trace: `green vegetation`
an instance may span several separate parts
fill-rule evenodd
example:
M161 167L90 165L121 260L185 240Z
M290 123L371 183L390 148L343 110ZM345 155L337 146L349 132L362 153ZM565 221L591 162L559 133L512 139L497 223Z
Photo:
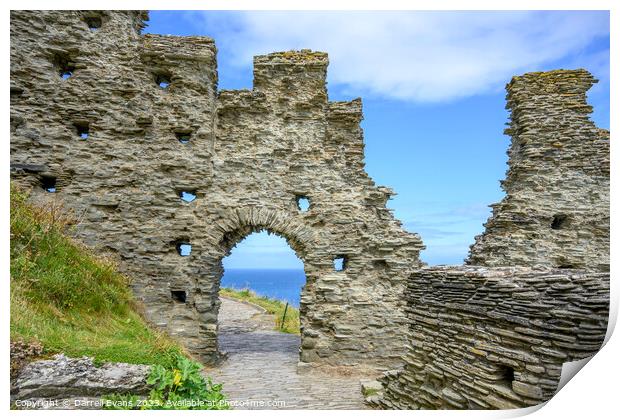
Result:
M229 409L221 392L222 385L213 383L201 375L203 366L185 357L182 348L165 335L149 327L142 317L130 291L128 279L117 272L113 262L94 256L89 250L62 234L73 222L61 206L51 202L44 206L37 206L27 202L25 192L11 186L11 269L11 315L10 326L12 350L38 355L42 352L49 354L61 352L71 357L90 356L99 364L106 361L153 365L147 383L153 387L147 400L131 395L115 395L104 397L108 409ZM32 352L28 343L36 343Z
M378 394L379 390L371 388L362 388L362 393L364 397L369 397Z
M221 392L222 385L212 383L210 379L205 379L201 374L202 366L182 356L177 356L174 368L166 368L160 365L153 366L146 382L153 387L147 399L143 399L135 395L110 395L102 398L105 409L136 410L134 409L148 410L152 409L181 410L195 409L220 410L229 408L224 396Z
M247 302L252 303L261 307L271 314L275 314L275 323L274 328L283 332L295 334L300 334L300 315L298 309L290 305L286 308L286 313L283 324L282 321L286 306L286 302L258 295L254 292L248 289L220 288L220 295Z
M141 316L128 286L128 279L117 272L112 262L96 257L83 246L69 239L63 232L73 223L61 206L51 203L44 206L36 206L26 202L27 193L11 186L10 240L11 276L10 309L11 314L10 327L11 341L39 342L47 354L62 352L71 357L92 356L97 363L106 361L145 364L160 364L166 367L173 367L183 350L167 336L149 327Z

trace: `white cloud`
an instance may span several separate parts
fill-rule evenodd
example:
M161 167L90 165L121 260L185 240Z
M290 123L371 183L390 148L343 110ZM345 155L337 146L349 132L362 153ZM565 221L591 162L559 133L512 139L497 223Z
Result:
M252 56L277 51L306 48L328 52L330 56L329 82L351 92L422 102L444 101L501 89L512 75L543 68L548 64L580 52L596 38L609 35L609 20L607 12L582 11L570 12L470 12L203 12L198 16L191 16L196 24L204 25L209 34L213 29L218 35L216 42L221 51L220 60L234 66L246 67L251 65Z

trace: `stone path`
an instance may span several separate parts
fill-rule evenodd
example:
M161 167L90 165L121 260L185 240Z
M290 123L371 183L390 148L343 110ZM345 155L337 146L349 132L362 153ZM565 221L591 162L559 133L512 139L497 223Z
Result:
M359 381L366 377L350 372L337 372L331 369L325 370L297 373L298 353L301 339L297 335L281 333L273 330L274 321L272 316L251 305L222 297L219 315L220 328L219 337L220 350L228 353L228 357L221 365L207 370L207 374L213 378L215 382L223 384L225 393L230 400L239 403L236 409L365 409Z

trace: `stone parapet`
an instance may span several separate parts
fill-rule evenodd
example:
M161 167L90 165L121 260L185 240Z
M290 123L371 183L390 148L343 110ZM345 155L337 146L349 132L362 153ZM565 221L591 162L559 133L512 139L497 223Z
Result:
M404 368L386 373L381 380L383 385L382 398L373 400L379 407L406 409L506 409L533 406L549 400L556 392L564 363L593 356L602 346L606 332L609 312L609 273L542 268L451 266L437 266L414 271L405 292L409 325L407 350L403 358Z

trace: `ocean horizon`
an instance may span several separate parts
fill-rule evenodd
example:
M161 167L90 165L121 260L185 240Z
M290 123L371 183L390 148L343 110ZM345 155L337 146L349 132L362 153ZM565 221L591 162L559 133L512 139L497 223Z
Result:
M305 274L303 269L284 269L240 268L234 269L225 269L221 283L221 287L228 287L238 289L249 289L260 295L280 300L289 302L292 306L299 307L301 290L305 284Z

